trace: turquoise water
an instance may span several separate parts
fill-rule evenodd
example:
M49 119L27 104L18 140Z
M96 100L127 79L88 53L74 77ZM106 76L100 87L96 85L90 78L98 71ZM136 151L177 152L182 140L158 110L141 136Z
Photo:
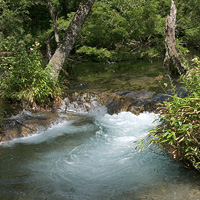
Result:
M44 199L53 200L98 200L113 199L126 200L157 199L177 200L188 199L195 200L199 199L199 175L194 172L183 167L182 165L175 163L164 154L155 149L145 151L139 154L133 147L134 141L147 137L148 132L155 124L156 115L152 113L143 113L137 116L129 112L123 112L116 115L108 115L103 107L98 110L80 115L76 115L75 119L67 121L63 120L56 124L47 130L26 138L17 139L0 145L0 199L4 200L11 199L29 200L35 199L40 200Z

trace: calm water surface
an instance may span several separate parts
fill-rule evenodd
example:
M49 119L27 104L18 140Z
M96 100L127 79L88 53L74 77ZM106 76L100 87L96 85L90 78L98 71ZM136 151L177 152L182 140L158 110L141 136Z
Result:
M138 61L134 63L125 62L109 64L95 63L77 63L67 68L69 72L71 78L70 82L72 83L69 88L76 91L84 90L91 91L107 91L116 92L129 90L132 91L138 91L142 90L156 92L164 92L159 83L156 79L157 76L162 75L163 79L162 83L170 83L168 78L166 69L162 65L162 61L158 61L151 63L147 61Z

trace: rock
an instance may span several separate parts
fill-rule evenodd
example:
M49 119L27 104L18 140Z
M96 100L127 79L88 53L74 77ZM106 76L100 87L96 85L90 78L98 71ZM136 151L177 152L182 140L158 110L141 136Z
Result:
M69 117L71 113L82 113L89 112L93 109L97 108L97 110L99 106L106 106L108 114L116 114L123 111L129 111L137 115L143 111L156 112L156 109L161 106L163 102L170 97L166 95L172 95L172 92L168 92L161 94L154 94L153 92L143 91L134 92L130 91L124 91L117 93L113 93L103 92L98 94L92 93L79 93L77 92L65 98L60 104L56 112L46 111L33 113L28 111L24 110L17 115L9 118L4 119L4 123L0 130L0 142L8 141L12 139L21 137L25 137L36 132L40 129L46 129L54 122L58 121L61 118L58 113L68 113ZM182 89L177 89L176 93L181 97L187 96L187 92ZM66 117L68 115L62 115ZM173 98L170 99L173 100Z
M169 95L173 95L173 92L169 91L165 93L155 95L153 92L145 91L132 92L130 91L124 91L122 92L116 93L112 93L110 94L106 92L99 94L99 103L102 105L106 106L108 110L108 113L111 114L118 113L124 111L129 111L133 113L138 115L140 113L144 111L155 112L163 103L166 99L173 100L172 96L170 99ZM178 96L183 98L187 96L187 93L184 89L180 88L175 91Z
M144 104L145 106L146 102L152 98L153 94L152 92L144 91L133 92L129 91L124 91L126 92L114 93L111 94L103 93L100 95L100 104L104 105L107 107L109 115L110 114L118 113L124 111L129 111L135 114L139 114L139 113L144 111L145 109Z
M90 112L88 111L91 109L99 106L98 100L98 96L96 94L92 93L93 94L87 93L81 93L75 92L67 97L61 102L61 106L59 107L59 111L62 112L82 113Z
M0 138L0 142L3 142L8 141L12 139L21 137L25 137L36 132L40 129L47 129L51 124L59 119L59 117L56 113L50 112L43 112L32 114L31 112L25 111L23 111L17 115L14 116L6 119L2 127L1 126Z

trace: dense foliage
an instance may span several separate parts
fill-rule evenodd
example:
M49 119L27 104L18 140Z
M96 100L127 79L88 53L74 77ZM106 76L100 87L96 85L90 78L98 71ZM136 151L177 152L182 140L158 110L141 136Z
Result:
M106 59L115 60L121 60L134 59L140 57L151 57L162 56L162 53L160 54L164 49L164 28L165 20L167 13L162 16L160 13L160 3L154 0L144 1L130 1L115 0L111 1L97 1L90 16L84 25L81 34L77 43L77 47L81 46L79 51L78 49L77 53L85 53L86 56L88 56L89 47L100 49L105 49L111 53L109 54L107 53L105 57ZM93 59L96 54L97 59L102 56L97 51L93 51ZM169 1L162 6L167 6Z
M156 0L143 1L127 0L114 0L110 1L104 0L102 1L96 1L91 14L85 23L80 36L76 44L77 53L93 59L97 58L96 60L102 60L102 57L94 48L92 53L89 47L106 50L110 52L110 54L106 53L104 57L107 60L115 61L126 60L132 60L136 58L148 58L163 57L165 50L165 24L166 16L170 13L171 0L164 0L160 1ZM179 49L185 51L184 47L190 47L191 45L197 49L199 46L198 35L200 35L199 28L199 21L200 11L198 7L199 0L193 1L187 1L181 0L175 2L178 8L177 23L177 44Z
M182 76L181 78L184 88L187 92L188 96L184 98L179 97L175 91L174 95L170 96L171 100L165 102L163 107L162 107L160 120L161 124L151 131L149 135L153 137L152 143L156 143L168 150L169 153L173 155L173 157L179 161L182 161L186 164L192 166L200 171L200 107L200 63L198 58L193 58L193 68L189 70L186 76Z
M84 24L82 31L76 43L73 53L84 56L88 59L105 60L121 60L145 57L151 58L155 57L159 57L164 54L165 20L170 10L170 0L164 0L160 1L156 0L143 1L127 0L114 0L110 1L104 0L97 0L89 17ZM53 29L46 1L37 1L25 0L13 1L1 1L0 29L4 36L22 36L25 34L30 34L37 38L45 51L45 41L48 35ZM178 8L177 25L177 31L178 43L183 46L192 46L199 47L198 37L200 36L200 21L199 23L200 10L198 6L199 0L185 2L184 0L180 0L175 2ZM73 16L81 0L72 1L60 0L51 0L59 28L66 29ZM55 48L55 44L52 42L52 48ZM61 36L62 39L62 31Z
M32 20L29 15L30 14L29 10L34 6L43 6L43 4L34 3L30 1L23 0L19 1L1 1L1 14L0 19L1 17L0 30L1 28L0 37L1 42L0 45L0 51L1 55L0 62L1 71L0 80L0 97L4 99L9 99L11 100L25 102L32 106L36 104L44 106L58 99L60 94L60 88L57 82L50 77L49 71L44 64L42 56L40 49L40 44L37 38L30 34L28 26L32 24ZM36 32L36 30L32 30L32 33Z
M49 69L45 68L45 61L47 64L47 37L50 41L51 53L53 54L57 46L54 38L52 21L46 0L0 0L0 36L1 42L0 47L1 85L1 97L33 101L39 103L46 102L49 96L53 98L55 89L56 85L49 77ZM165 50L164 40L165 34L165 20L170 11L170 0L143 0L139 1L133 0L96 0L92 10L84 25L71 54L75 60L80 59L88 59L96 61L110 61L133 60L139 58L148 58L163 57ZM200 10L198 6L200 0L188 1L180 0L175 2L178 8L177 25L177 42L181 50L191 45L195 48L198 48L200 44L198 39L200 36L200 21L199 23ZM68 26L81 0L51 0L59 31L61 42L64 35L63 33ZM41 84L47 88L43 89L39 88ZM40 45L31 50L36 43ZM27 92L32 90L32 96Z

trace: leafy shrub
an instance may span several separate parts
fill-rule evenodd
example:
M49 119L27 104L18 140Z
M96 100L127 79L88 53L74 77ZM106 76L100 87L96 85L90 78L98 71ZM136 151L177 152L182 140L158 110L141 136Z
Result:
M81 48L76 51L76 52L80 54L84 54L88 56L89 57L93 58L95 60L99 61L103 61L108 59L111 58L111 52L106 49L107 48L103 48L97 49L96 47L92 47L82 46Z
M182 76L181 79L185 89L189 95L185 98L180 98L174 91L174 95L169 96L174 100L172 101L166 101L163 106L161 110L160 120L161 124L150 131L150 136L153 137L151 143L155 143L167 150L177 161L182 161L186 164L194 167L195 169L200 170L200 64L198 58L193 58L193 67L188 72L186 76Z
M49 104L52 100L56 100L60 93L60 88L57 82L53 80L50 74L50 69L46 68L42 65L42 61L39 49L40 44L37 42L31 45L26 41L30 41L31 35L27 35L24 40L18 41L13 38L8 38L3 41L2 48L6 51L10 53L10 55L1 59L0 64L1 70L1 77L0 84L1 82L0 90L0 94L1 98L10 99L20 101L27 102L31 104L35 103L39 105Z

